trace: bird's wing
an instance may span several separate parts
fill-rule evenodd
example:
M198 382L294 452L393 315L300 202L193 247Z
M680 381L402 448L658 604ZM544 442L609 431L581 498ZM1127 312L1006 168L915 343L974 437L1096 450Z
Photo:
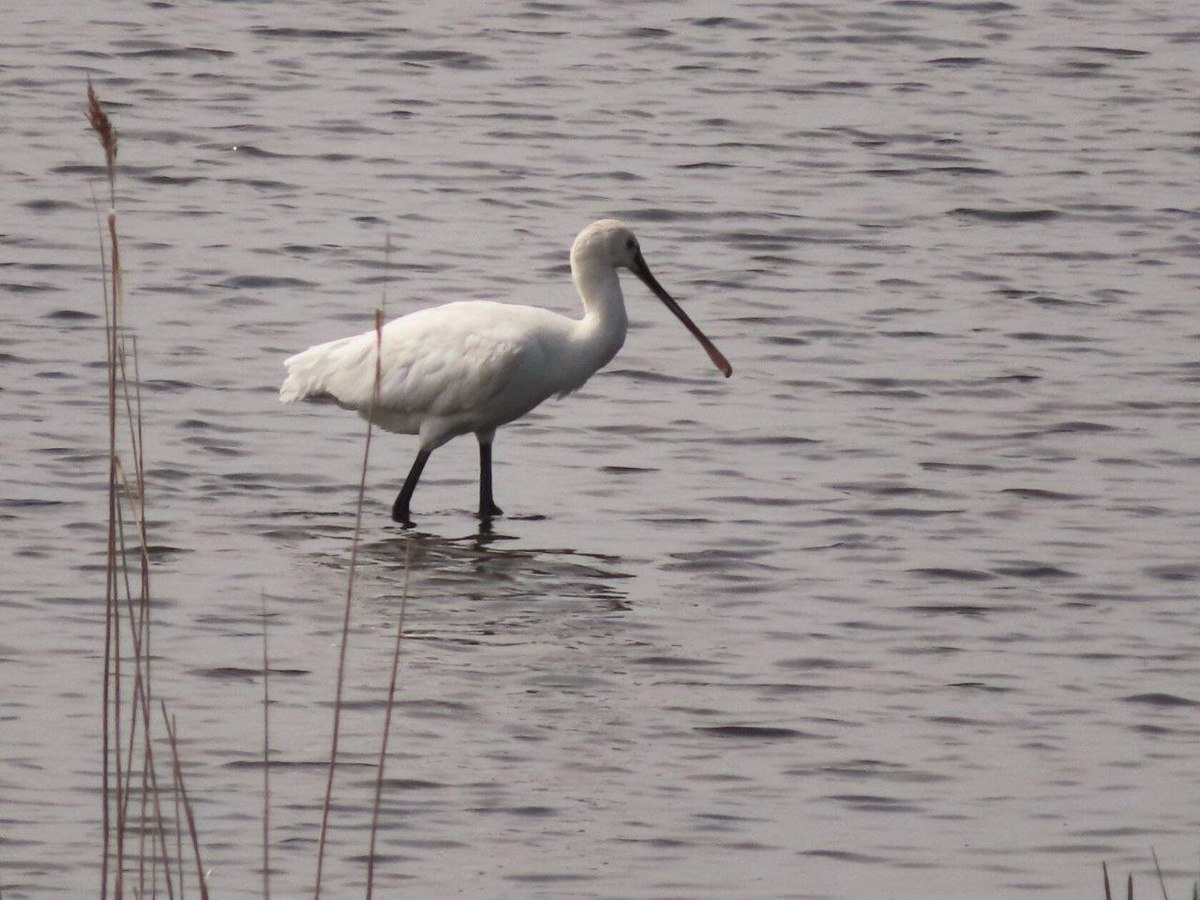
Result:
M451 304L413 313L388 323L382 330L380 407L395 415L450 417L478 409L505 387L529 353L537 351L515 310L528 309L480 301ZM310 348L284 362L290 372L280 393L283 400L330 398L345 407L362 410L373 406L377 334L373 331Z
M417 412L436 417L452 417L481 408L506 387L533 347L528 335L512 318L511 308L492 303L457 303L430 311L447 315L410 316L396 322L397 327L391 334L385 329L383 337L383 374L380 393L381 405L404 413Z

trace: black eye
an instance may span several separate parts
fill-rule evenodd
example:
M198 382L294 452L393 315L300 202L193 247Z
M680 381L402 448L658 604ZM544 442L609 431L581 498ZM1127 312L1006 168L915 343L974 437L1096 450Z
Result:
M637 242L632 238L627 239L627 249L631 250L635 250L637 247Z

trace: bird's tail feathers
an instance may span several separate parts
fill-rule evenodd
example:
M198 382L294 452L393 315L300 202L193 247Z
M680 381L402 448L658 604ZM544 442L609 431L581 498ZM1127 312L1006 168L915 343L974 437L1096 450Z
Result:
M349 338L314 346L283 361L288 373L280 389L280 400L285 403L304 400L333 400L337 402L345 401L331 381L337 381L343 366L348 346L354 339Z

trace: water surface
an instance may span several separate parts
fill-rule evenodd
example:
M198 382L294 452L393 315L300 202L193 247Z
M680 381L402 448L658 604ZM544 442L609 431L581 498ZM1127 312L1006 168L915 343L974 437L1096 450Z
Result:
M158 691L175 711L214 892L229 898L258 894L260 598L271 610L276 891L293 896L311 885L363 427L340 410L277 404L284 355L368 327L377 304L393 315L458 298L506 298L576 313L565 255L575 232L596 217L619 215L636 228L651 266L735 365L728 382L640 284L626 284L633 327L623 354L581 391L500 432L496 499L509 513L490 536L477 534L474 444L458 441L435 454L413 504L418 530L406 537L387 518L414 442L385 434L374 443L346 680L349 703L326 886L331 897L359 891L388 667L410 551L412 576L376 883L390 895L552 897L1097 897L1100 865L1146 873L1153 845L1175 889L1195 869L1198 809L1200 422L1196 171L1200 15L1183 0L1138 5L901 2L877 4L452 4L409 11L371 3L29 4L5 13L0 156L8 216L1 230L0 432L5 449L0 535L7 576L0 587L0 882L5 898L94 895L99 851L99 690L106 504L103 343L94 192L101 193L100 154L82 116L85 78L94 82L121 132L120 219L145 406Z

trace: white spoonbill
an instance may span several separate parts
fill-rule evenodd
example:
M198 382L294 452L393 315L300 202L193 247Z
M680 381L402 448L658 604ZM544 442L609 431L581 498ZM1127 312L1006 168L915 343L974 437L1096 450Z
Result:
M280 390L281 401L331 400L390 432L419 435L419 451L392 509L392 519L410 528L410 500L431 452L455 437L474 432L480 447L479 518L487 525L500 512L492 495L491 450L496 429L525 415L552 395L561 397L576 390L617 354L626 336L627 318L617 272L623 266L637 276L684 324L727 378L733 372L728 361L651 274L634 234L620 221L605 219L589 225L575 238L570 257L572 278L584 305L584 317L576 320L540 308L486 301L465 301L417 311L385 324L378 339L375 330L312 347L285 360L288 375ZM375 397L377 339L380 343L380 375L378 403Z

